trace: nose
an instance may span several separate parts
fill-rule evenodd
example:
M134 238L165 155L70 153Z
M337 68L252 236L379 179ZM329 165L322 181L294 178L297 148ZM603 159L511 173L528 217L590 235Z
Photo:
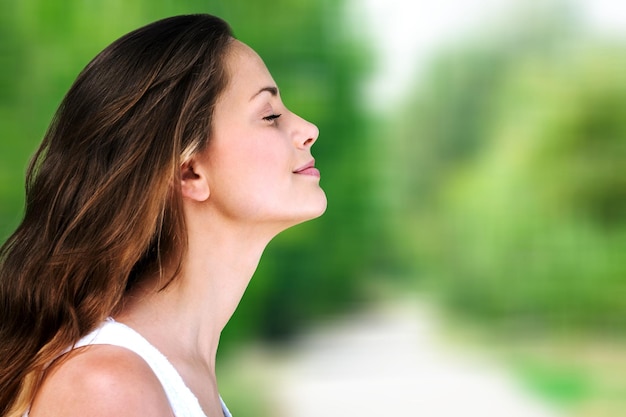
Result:
M296 128L293 135L294 139L294 143L296 147L304 149L309 148L314 144L317 139L319 135L319 131L318 127L314 124L294 114L294 116L296 119Z

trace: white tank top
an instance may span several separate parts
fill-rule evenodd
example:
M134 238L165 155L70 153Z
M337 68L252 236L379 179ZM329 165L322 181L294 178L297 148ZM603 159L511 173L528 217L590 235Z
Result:
M159 380L163 387L175 416L180 417L206 417L196 397L186 385L180 375L166 357L137 332L129 327L110 318L105 321L100 327L82 338L76 343L75 348L91 345L111 345L125 348L139 355L150 367ZM225 417L232 417L224 402L220 398L222 409ZM27 417L28 413L23 416Z

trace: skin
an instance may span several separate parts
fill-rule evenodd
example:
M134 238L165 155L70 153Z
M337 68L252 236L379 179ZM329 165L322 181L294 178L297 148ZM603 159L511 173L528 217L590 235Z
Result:
M168 357L187 385L197 397L207 417L222 416L215 373L215 358L221 332L235 310L267 244L279 232L291 226L322 215L326 208L326 198L315 170L296 172L312 161L311 147L318 137L317 127L290 112L281 101L276 84L260 57L249 46L233 40L226 59L230 82L217 103L214 116L214 129L207 149L182 165L182 191L189 244L180 275L165 291L159 291L157 279L147 279L126 297L124 307L115 319L132 327ZM172 413L160 383L145 362L135 354L119 347L101 345L74 350L49 368L31 408L30 417L113 416L117 417L136 416L171 417Z

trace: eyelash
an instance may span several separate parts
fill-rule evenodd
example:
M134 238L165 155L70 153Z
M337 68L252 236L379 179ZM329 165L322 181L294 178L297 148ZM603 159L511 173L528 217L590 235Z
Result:
M280 114L273 114L265 117L263 117L263 120L270 122L272 122L279 118L282 115Z

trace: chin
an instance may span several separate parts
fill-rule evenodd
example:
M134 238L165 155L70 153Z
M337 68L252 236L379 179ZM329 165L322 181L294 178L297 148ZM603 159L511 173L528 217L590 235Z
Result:
M318 209L311 218L312 220L321 216L325 213L327 206L327 201L325 195L323 201L323 202Z
M321 216L325 213L327 206L327 200L325 195L322 191L320 198L315 201L307 205L306 211L301 211L298 215L291 218L291 221L288 222L289 225L286 227L289 227L315 219Z
M312 209L311 214L311 216L306 220L309 220L317 218L324 214L326 210L327 206L327 199L325 193L320 188L321 194L320 192L319 200L315 203L318 203L311 206Z

